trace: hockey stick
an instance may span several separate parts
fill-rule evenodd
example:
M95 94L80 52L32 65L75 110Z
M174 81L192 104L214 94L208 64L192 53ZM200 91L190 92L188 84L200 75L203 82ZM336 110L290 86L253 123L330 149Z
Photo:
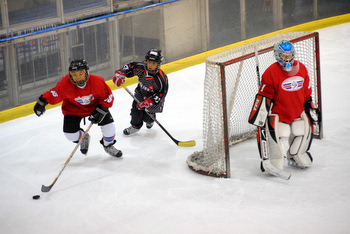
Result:
M93 123L91 122L87 129L82 136L79 141L76 145L74 149L71 153L67 160L66 161L63 167L57 176L51 184L51 185L48 186L42 185L41 190L43 192L49 192L54 185L65 168L69 162L80 145L83 139L90 129L92 127Z
M257 127L259 128L260 144L260 150L262 161L262 165L264 169L264 170L277 177L281 177L282 179L289 180L291 176L291 174L272 165L269 157L268 146L267 142L268 140L265 128L266 124L262 127ZM256 66L257 78L258 86L259 88L261 83L260 78L260 72L259 68L258 51L256 47L255 49L255 56Z
M155 117L150 114L147 110L146 108L145 111L160 127L178 146L185 147L192 147L196 144L194 140L188 141L179 141L172 137L168 131L157 121ZM128 88L122 85L122 86L130 95L137 103L141 103L140 102L131 92Z

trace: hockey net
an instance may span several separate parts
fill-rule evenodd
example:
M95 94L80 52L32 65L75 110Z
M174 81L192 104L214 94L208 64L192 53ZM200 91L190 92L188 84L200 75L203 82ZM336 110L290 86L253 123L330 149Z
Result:
M263 39L228 50L211 56L206 59L206 72L204 84L203 125L203 150L195 152L188 157L187 163L190 168L198 173L218 177L230 177L230 163L229 146L251 138L256 137L256 127L248 123L249 116L256 93L257 94L259 86L256 69L257 60L255 55L258 54L258 59L260 74L262 74L272 63L276 62L273 51L274 44L284 39L292 42L296 51L295 57L305 65L309 72L310 82L313 91L312 96L313 100L320 110L319 119L322 116L321 101L319 51L319 40L317 32L291 32L277 35ZM318 138L322 138L322 124L321 120L314 125L314 136Z

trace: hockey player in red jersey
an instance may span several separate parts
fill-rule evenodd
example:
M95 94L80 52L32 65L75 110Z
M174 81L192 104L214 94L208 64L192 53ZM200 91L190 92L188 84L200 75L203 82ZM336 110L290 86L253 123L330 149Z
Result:
M69 73L58 82L55 87L41 95L34 107L34 111L37 116L41 116L45 111L45 106L49 103L53 105L62 102L62 110L64 117L63 130L67 139L75 143L78 143L84 132L80 127L81 120L86 117L93 123L98 125L101 129L103 137L100 142L108 154L115 157L122 157L122 152L114 147L115 142L115 127L113 118L109 110L113 103L114 97L109 87L105 82L104 78L96 75L89 74L89 68L87 62L83 59L76 59L71 62L69 68ZM87 133L81 142L80 150L83 154L87 154L90 140L90 135Z
M123 130L124 135L129 135L138 132L145 122L148 129L152 128L154 121L145 111L147 110L155 119L157 113L161 113L163 110L165 98L168 90L168 80L167 76L160 68L163 57L160 50L156 49L152 49L146 53L145 62L134 62L124 65L122 69L116 71L113 81L118 87L125 82L125 77L129 77L138 76L139 80L137 87L136 87L134 96L140 103L133 101L130 116L131 114L131 126Z
M289 164L300 168L306 168L310 166L313 160L311 155L308 151L311 145L313 134L313 128L312 121L317 121L317 114L311 98L312 91L307 68L299 61L295 60L295 50L293 44L284 40L275 44L274 49L274 54L277 61L268 67L262 76L261 84L252 109L249 119L249 123L259 126L258 137L257 137L260 155L263 160L262 154L264 149L260 148L261 128L266 134L268 147L269 159L272 165L279 169L283 169L284 163L284 158L287 158ZM285 146L283 139L288 139L287 148ZM263 165L262 170L264 171Z

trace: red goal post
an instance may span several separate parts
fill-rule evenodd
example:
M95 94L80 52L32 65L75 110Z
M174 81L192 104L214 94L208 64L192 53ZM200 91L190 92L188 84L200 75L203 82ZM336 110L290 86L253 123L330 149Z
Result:
M256 70L256 54L258 54L259 68L261 75L272 63L276 62L273 51L274 44L282 40L288 40L293 43L296 53L295 57L305 65L308 70L312 89L312 96L313 100L319 109L319 122L314 124L314 138L323 138L321 98L320 63L319 48L319 34L316 32L290 32L266 38L247 44L210 56L206 60L206 74L204 84L203 125L203 150L195 152L189 156L186 162L191 169L198 173L218 177L230 177L230 146L256 136L256 127L248 123L248 119L255 96L258 91L259 85Z

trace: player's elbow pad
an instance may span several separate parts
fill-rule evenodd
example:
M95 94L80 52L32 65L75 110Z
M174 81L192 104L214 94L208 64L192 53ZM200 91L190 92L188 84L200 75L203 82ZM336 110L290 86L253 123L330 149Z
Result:
M257 94L251 111L248 122L253 125L261 127L264 126L265 122L271 107L272 99L269 98L260 94Z

